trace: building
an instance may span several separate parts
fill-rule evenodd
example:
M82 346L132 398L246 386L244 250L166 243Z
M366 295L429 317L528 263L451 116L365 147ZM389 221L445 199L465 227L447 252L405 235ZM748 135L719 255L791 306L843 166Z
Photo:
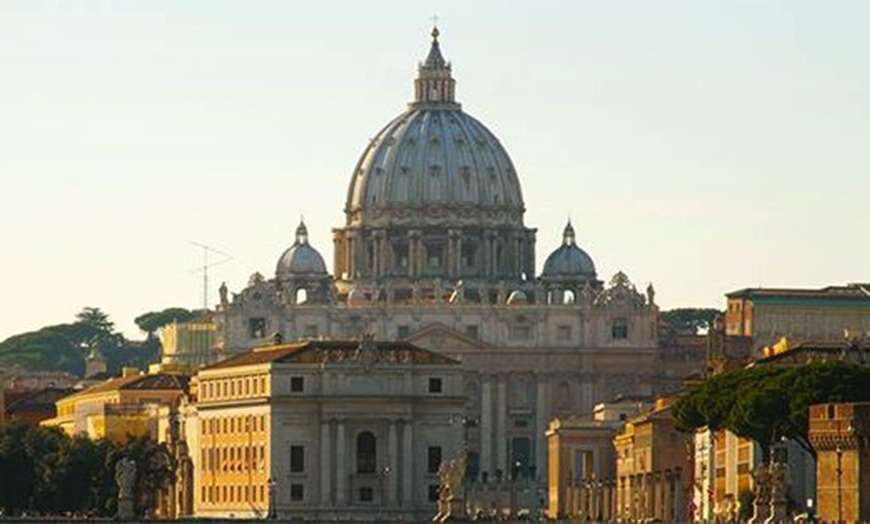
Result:
M212 362L216 337L215 336L215 325L210 318L206 317L183 322L173 322L161 328L160 333L161 349L160 362L151 366L150 371L154 373L162 372L191 374L201 367Z
M809 411L809 440L817 454L817 470L818 484L816 512L819 522L870 522L870 447L867 440L870 435L870 402L836 403L813 405Z
M3 410L0 422L22 421L37 425L42 421L56 416L56 402L60 399L77 392L71 388L45 387L47 388L33 389L5 390L0 393L0 406Z
M687 521L692 497L692 459L685 436L676 429L674 420L670 413L670 407L665 399L660 399L653 410L629 421L613 441L616 453L616 516L619 520L641 521L682 522Z
M611 520L614 516L615 454L612 440L628 420L639 415L642 410L652 406L643 399L621 399L616 401L597 405L591 417L577 417L557 418L551 421L547 432L548 444L549 477L548 482L549 502L547 512L550 519L573 518Z
M199 372L196 434L188 445L194 452L196 517L262 517L273 514L279 518L319 521L340 520L430 520L435 513L439 468L443 461L457 456L464 448L466 401L461 365L455 360L404 342L377 342L367 338L360 341L316 340L260 347L204 368Z
M600 280L592 257L580 247L576 228L569 223L538 274L536 268L537 231L523 224L525 209L519 175L502 143L479 121L463 111L457 100L451 65L443 57L436 28L427 57L419 66L409 108L388 123L369 143L352 172L345 205L346 223L333 231L333 274L310 242L307 226L299 224L293 244L280 255L273 278L255 272L245 288L232 293L222 284L215 318L218 350L228 357L264 344L276 333L286 341L353 338L368 332L380 340L403 340L457 359L469 371L461 388L479 425L469 432L470 461L491 479L520 463L546 480L546 428L552 418L591 411L594 405L620 395L649 395L658 389L666 363L658 356L657 309L651 284L643 293L620 271L606 283Z
M726 332L729 336L752 337L756 348L776 343L783 336L796 340L841 340L846 329L856 333L870 332L870 284L850 284L843 286L830 286L819 289L781 289L749 288L727 293Z
M121 377L113 378L57 401L57 416L43 421L43 425L58 426L70 435L84 434L93 439L105 438L118 443L125 442L129 436L149 436L156 439L156 410L159 406L176 403L187 391L189 378L183 375L165 374L143 374L134 368L125 368Z

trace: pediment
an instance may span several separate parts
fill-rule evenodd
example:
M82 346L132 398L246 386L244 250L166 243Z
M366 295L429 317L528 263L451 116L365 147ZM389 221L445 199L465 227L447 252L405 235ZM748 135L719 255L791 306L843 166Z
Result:
M440 351L484 349L490 347L482 341L464 334L450 327L440 323L434 323L424 327L418 331L410 335L406 340L417 346L434 351Z

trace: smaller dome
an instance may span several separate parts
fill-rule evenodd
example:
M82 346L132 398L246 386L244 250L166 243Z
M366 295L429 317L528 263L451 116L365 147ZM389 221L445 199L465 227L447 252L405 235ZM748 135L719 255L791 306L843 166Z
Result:
M557 279L576 278L580 277L596 279L596 272L593 260L587 253L576 245L574 229L569 221L563 232L563 244L549 255L544 264L542 278Z
M289 277L300 276L323 275L327 274L326 266L322 257L317 250L310 246L308 242L308 238L307 229L303 221L301 222L296 231L296 240L293 245L282 254L277 265L276 274L279 279Z
M523 291L519 290L515 290L510 293L507 299L506 303L509 305L524 305L528 303L528 297Z

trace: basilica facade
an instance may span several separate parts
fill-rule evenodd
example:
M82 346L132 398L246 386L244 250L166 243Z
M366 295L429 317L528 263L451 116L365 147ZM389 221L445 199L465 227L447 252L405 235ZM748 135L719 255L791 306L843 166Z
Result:
M364 333L382 341L406 341L459 362L463 371L461 390L467 401L449 420L462 421L472 475L495 478L519 469L539 479L546 479L546 429L552 417L591 412L594 404L622 395L650 395L658 388L664 373L657 345L657 311L652 285L641 293L622 271L603 281L591 257L578 244L576 232L569 222L538 273L535 259L537 230L524 224L525 207L519 176L504 146L482 123L464 111L457 100L451 64L442 57L437 29L433 30L429 54L418 66L413 102L371 140L352 172L345 203L345 224L333 230L334 256L332 273L309 239L305 224L299 224L292 244L280 255L273 275L254 274L245 288L231 291L222 285L216 316L218 356L231 356L268 343L278 334L284 341L360 338ZM558 239L558 231L545 237Z

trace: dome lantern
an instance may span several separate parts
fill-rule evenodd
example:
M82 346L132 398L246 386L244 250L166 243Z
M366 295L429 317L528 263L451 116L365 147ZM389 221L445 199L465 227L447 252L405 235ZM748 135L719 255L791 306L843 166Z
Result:
M452 77L451 70L451 64L445 60L441 52L438 40L440 33L436 25L432 31L432 41L429 52L424 62L418 64L418 75L414 82L415 92L415 98L411 106L428 105L448 106L460 107L455 101L455 81Z

